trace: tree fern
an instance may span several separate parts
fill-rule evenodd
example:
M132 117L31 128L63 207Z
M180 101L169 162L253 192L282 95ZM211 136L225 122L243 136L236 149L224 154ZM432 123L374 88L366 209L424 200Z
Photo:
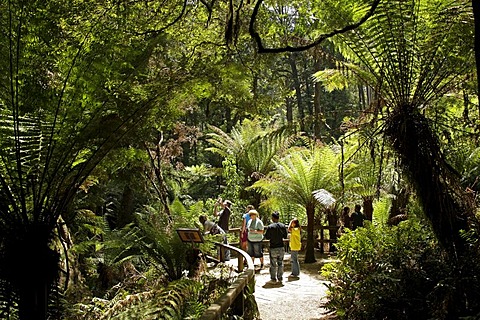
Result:
M313 227L314 209L317 203L314 197L314 191L319 189L334 190L338 190L338 184L337 180L338 174L339 157L329 146L314 146L310 149L297 149L291 150L286 156L274 159L275 169L265 177L256 182L252 187L267 195L281 202L300 205L305 208L306 214L308 219L307 228L307 247L306 262L314 262L313 231Z
M230 155L236 157L236 161L245 174L249 176L254 173L265 174L271 169L273 157L277 154L285 151L296 140L295 136L291 135L286 127L278 128L264 128L256 121L245 120L237 127L233 128L230 136L217 128L211 127L214 132L209 134L209 141L213 146L206 149L220 155L225 158Z
M74 199L83 183L109 152L128 136L158 103L160 96L168 90L146 88L154 81L146 75L147 62L160 41L160 36L147 38L138 30L153 22L144 14L151 11L140 5L128 7L127 15L117 16L117 4L111 3L101 7L65 4L60 1L51 1L39 3L16 1L0 2L0 33L5 36L0 38L0 131L0 246L0 279L9 282L14 289L10 292L20 311L20 317L26 318L47 319L49 306L48 301L58 275L59 253L51 249L58 218L62 216L70 223ZM126 19L135 19L135 26L125 23ZM166 108L162 108L162 117L171 112ZM127 39L123 36L135 29Z
M448 2L433 0L381 1L374 16L359 28L341 35L337 39L347 60L358 65L347 70L375 90L376 100L369 106L374 115L383 115L383 121L376 123L399 157L404 172L416 189L418 195L439 239L454 259L468 247L460 235L458 230L469 230L476 225L472 203L463 191L456 173L446 161L441 149L441 145L430 124L428 116L436 111L436 101L459 82L468 77L474 68L473 47L473 37L459 38L459 35L471 34L473 29L473 17L469 2L461 0ZM369 120L375 117L364 117Z
M191 307L191 305L195 305L202 286L200 282L187 279L183 279L172 282L167 286L163 288L156 288L146 291L129 294L123 291L119 292L117 297L111 300L106 300L94 299L91 305L85 304L81 304L77 305L77 315L83 314L82 319L172 319L176 320L185 319L189 316L185 311L192 310L199 315L205 307L197 309Z

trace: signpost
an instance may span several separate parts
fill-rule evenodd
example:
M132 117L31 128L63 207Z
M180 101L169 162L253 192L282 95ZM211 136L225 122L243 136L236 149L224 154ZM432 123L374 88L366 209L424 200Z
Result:
M195 243L203 243L204 241L202 234L202 232L198 229L197 229L180 228L176 230L182 242Z

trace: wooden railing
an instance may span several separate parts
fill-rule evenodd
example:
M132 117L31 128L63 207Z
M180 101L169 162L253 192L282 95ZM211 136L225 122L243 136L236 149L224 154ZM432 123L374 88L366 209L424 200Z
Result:
M322 226L314 225L314 232L319 232L319 237L315 239L315 247L318 247L321 253L324 253L324 245L325 243L329 245L329 249L333 244L337 242L337 238L327 238L325 235L325 231L333 230L336 234L340 226ZM229 233L238 234L238 239L240 239L240 228L230 228ZM289 240L283 240L286 244L286 249L288 252L288 244ZM306 232L307 226L302 227L303 232ZM269 240L263 240L263 243L269 244ZM230 245L239 246L239 243L232 243Z
M226 313L228 309L232 308L234 315L243 316L244 306L244 293L248 285L253 283L255 275L253 262L250 256L244 251L236 247L237 243L233 243L230 245L217 242L214 244L220 248L220 261L224 261L225 254L225 250L228 250L236 252L238 261L238 268L237 270L240 274L236 280L232 283L225 293L212 304L203 314L200 319L205 320L215 320L220 319ZM337 231L339 227L320 226L316 226L315 229L320 231L320 237L314 240L320 245L320 251L324 253L323 244L326 243L330 245L338 241L335 239L326 239L324 232L326 230L332 230ZM232 228L230 232L239 234L241 228ZM284 241L287 248L289 240L285 239ZM247 261L247 268L245 269L244 261ZM269 243L268 239L262 242Z
M203 320L212 320L221 319L222 315L226 313L228 309L232 308L234 315L243 316L244 306L244 293L248 285L254 283L254 265L250 256L244 251L234 246L216 242L216 245L220 247L220 260L223 260L225 250L230 250L237 253L238 265L237 271L241 273L236 280L232 283L225 293L212 304L203 314L201 318ZM244 261L247 261L247 269L244 268Z
M328 243L329 245L329 250L333 244L337 242L337 237L333 238L326 239L324 233L325 230L331 231L335 231L336 234L339 228L338 226L316 226L315 229L320 231L320 237L316 239L315 240L318 245L319 243L319 248L321 253L324 253L324 243Z

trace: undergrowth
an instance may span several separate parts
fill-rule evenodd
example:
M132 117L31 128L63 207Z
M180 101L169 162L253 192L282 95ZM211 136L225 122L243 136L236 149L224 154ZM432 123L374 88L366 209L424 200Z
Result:
M393 227L367 225L354 231L348 230L339 240L337 247L338 261L325 265L322 269L322 273L330 282L326 307L334 311L340 319L472 319L480 313L480 281L478 277L480 257L476 254L453 263L448 261L430 229L414 218Z

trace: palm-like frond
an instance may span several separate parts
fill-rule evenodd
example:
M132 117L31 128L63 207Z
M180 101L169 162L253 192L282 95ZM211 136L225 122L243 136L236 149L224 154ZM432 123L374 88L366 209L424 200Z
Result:
M252 174L265 175L272 169L274 156L282 153L286 150L293 144L297 137L296 135L292 135L287 127L275 128L263 128L258 121L245 120L238 127L234 127L229 135L220 129L212 126L209 127L214 131L209 134L209 141L213 146L206 149L210 151L216 153L225 158L231 156L235 157L237 163L246 175L250 177Z
M313 192L314 198L324 206L326 207L330 207L332 205L336 202L336 200L331 193L324 189L318 189L320 190L316 190Z
M338 188L334 187L338 174L338 157L332 149L328 147L319 147L311 149L296 150L283 157L274 161L275 165L275 170L266 177L256 182L252 187L258 189L272 197L288 202L300 204L304 206L314 201L313 191L323 188L329 190Z
M428 121L429 110L435 107L434 102L448 91L461 79L474 70L473 45L473 37L458 37L473 32L473 15L469 2L463 0L448 2L433 0L395 0L381 2L375 15L360 28L339 37L344 45L344 54L352 61L357 61L360 68L370 75L362 78L378 95L378 102L374 107L379 111L387 111L382 131L392 147L399 156L403 171L415 187L425 211L440 241L452 257L456 259L459 253L465 253L468 247L459 230L469 230L477 228L474 215L474 208L460 185L458 177L441 152L441 146ZM363 74L357 71L358 77Z
M250 144L242 162L245 172L249 174L256 172L262 174L266 174L272 169L274 164L272 160L277 156L284 154L287 149L296 141L297 137L296 135L291 135L287 128L283 127L278 129L270 131L264 135L257 135L255 139Z
M339 36L336 43L347 60L345 62L339 61L343 73L354 75L376 90L386 104L390 106L411 105L423 107L450 89L456 79L470 71L473 66L473 37L459 41L456 35L471 32L473 18L468 2L464 1L453 2L418 0L396 0L392 1L381 1L374 16L360 27L350 32ZM333 87L341 86L345 79L332 70L318 72L316 79L329 82ZM339 10L338 15L343 14Z
M207 141L213 145L205 150L218 154L223 157L227 157L232 151L235 154L239 154L243 152L243 146L245 143L242 138L236 140L223 131L219 128L210 125L210 129L214 132L208 134L209 139L208 137ZM236 137L241 137L241 135L235 134ZM237 129L233 128L232 131L237 131Z
M333 190L338 188L338 171L339 157L329 146L318 146L314 145L312 148L296 149L292 150L286 155L278 159L274 159L275 169L265 177L254 183L251 188L255 189L280 202L301 205L305 210L307 217L307 245L305 258L305 262L309 263L315 261L314 250L314 232L313 227L316 202L313 192L319 189Z
M380 144L379 137L366 129L349 135L343 139L343 146L345 161L343 165L343 179L344 187L346 192L352 192L364 198L372 198L379 195L383 191L390 190L395 172L392 162L391 150L387 148L383 150Z
M164 274L167 281L171 281L179 279L183 276L183 271L188 269L186 257L189 247L184 245L174 230L169 228L161 228L138 218L137 226L130 225L121 230L118 230L109 235L109 239L105 242L104 247L105 254L109 256L113 263L121 263L128 260L143 260L147 262L158 270L160 274Z
M170 283L166 288L155 288L151 290L130 294L120 291L117 296L113 300L94 299L91 304L78 304L76 307L78 315L78 319L167 319L179 320L191 315L186 311L190 309L190 305L196 303L200 291L202 287L201 283L187 279L182 279ZM199 308L194 317L201 313L202 308Z

